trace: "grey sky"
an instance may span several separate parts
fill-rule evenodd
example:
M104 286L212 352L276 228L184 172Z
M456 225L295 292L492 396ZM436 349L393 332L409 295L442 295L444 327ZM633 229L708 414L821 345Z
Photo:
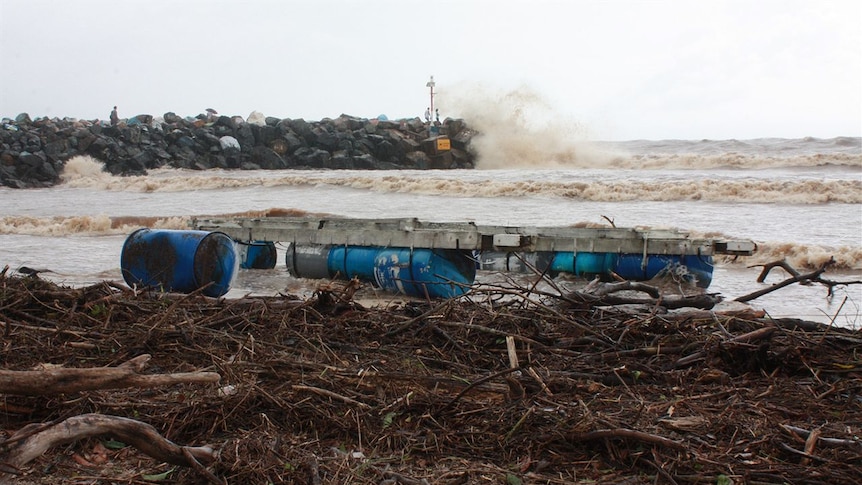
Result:
M234 1L0 0L0 118L27 112L32 116L105 118L116 103L123 117L172 111L184 116L197 114L210 107L224 114L248 116L254 110L269 116L314 120L346 114L369 118L384 114L391 118L421 116L429 103L428 77L435 75L441 116L465 116L485 108L492 114L525 107L543 122L576 123L598 139L668 139L862 136L862 3L857 0L542 1L396 0Z

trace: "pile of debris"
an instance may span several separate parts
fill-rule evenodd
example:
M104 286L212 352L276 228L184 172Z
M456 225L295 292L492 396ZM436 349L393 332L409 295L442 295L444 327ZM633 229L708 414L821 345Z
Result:
M862 467L862 333L798 320L774 320L750 309L721 313L711 310L626 312L579 298L516 287L478 288L458 300L401 302L379 307L363 307L353 298L356 282L328 284L306 300L287 295L233 299L135 291L114 281L83 288L60 287L37 276L0 275L0 329L2 333L0 481L16 479L16 483L136 483L165 480L175 483L523 484L621 483L855 483Z

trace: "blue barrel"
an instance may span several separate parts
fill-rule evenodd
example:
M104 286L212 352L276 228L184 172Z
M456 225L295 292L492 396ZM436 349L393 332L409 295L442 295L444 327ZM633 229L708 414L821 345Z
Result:
M577 253L569 252L557 252L551 265L551 274L554 275L563 272L570 273L579 276L583 276L604 275L608 274L617 263L618 255L614 253L593 253L581 252Z
M626 254L621 255L613 271L623 278L630 280L643 281L649 280L664 273L670 273L701 288L707 288L711 283L714 268L712 256L688 255L647 255L645 263L642 255Z
M474 281L476 270L475 260L468 253L457 250L445 250L394 248L384 248L379 251L375 259L374 270L375 282L383 289L408 295L433 298L451 298L465 294Z
M240 263L240 267L244 269L271 269L275 267L277 263L277 250L274 242L268 241L240 242L238 240L237 244Z
M129 286L155 287L165 291L189 293L202 289L202 294L212 297L219 297L227 293L236 274L238 265L238 259L234 241L225 233L187 230L159 230L144 228L132 233L126 240L123 246L121 256L121 270L124 279Z
M375 282L375 260L382 248L376 247L354 246L332 246L329 252L327 260L327 265L330 277L339 277L345 279L351 279L355 277L364 281Z
M465 294L475 279L476 263L468 251L352 246L325 246L317 245L299 246L291 245L286 252L286 264L289 273L295 277L308 278L333 278L350 279L355 277L363 281L370 282L385 290L412 296L436 298L449 298Z

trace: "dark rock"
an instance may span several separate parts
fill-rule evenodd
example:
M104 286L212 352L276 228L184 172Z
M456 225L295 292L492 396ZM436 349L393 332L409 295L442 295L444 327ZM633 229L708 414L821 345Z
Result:
M262 146L257 146L253 148L251 155L251 162L257 165L261 168L270 170L277 169L283 169L288 167L288 165L283 158L270 148Z
M314 137L312 145L317 145L329 151L334 151L337 147L337 139L335 135L322 126L318 126L312 129L312 131Z
M459 119L448 120L448 122L445 126L447 127L447 135L451 138L457 136L464 130L465 126L463 120Z
M280 156L285 155L289 148L288 144L285 140L281 138L277 138L270 143L268 146Z
M293 120L289 120L288 125L292 131L302 138L303 138L306 143L310 144L314 142L314 136L311 125L303 119L297 119Z
M407 126L410 131L419 133L426 129L426 125L421 119L417 117L407 121Z
M431 168L431 160L429 156L423 152L419 151L407 154L407 158L411 164L410 168L421 169L426 169Z
M57 171L52 164L48 162L46 155L42 152L34 153L26 152L22 152L19 157L19 164L16 169L16 174L18 178L24 181L31 180L44 183L55 183L60 179ZM45 184L39 184L40 186Z
M226 116L220 116L215 122L214 126L219 127L226 127L232 131L237 129L237 125L236 121L232 117Z
M475 168L474 163L474 158L467 152L453 147L450 151L451 156L453 160L451 168L456 169L471 169Z
M125 127L120 129L120 138L125 141L132 144L140 144L142 139L141 136L142 131L140 126L136 125L128 125Z
M366 120L344 114L339 116L339 117L332 121L332 125L336 130L341 131L353 131L358 130L364 127Z
M143 124L148 125L152 123L153 119L153 115L143 114L139 114L129 119L127 123L132 125L137 124Z
M294 155L297 165L307 166L307 167L323 169L324 168L330 168L330 162L331 156L329 152L318 148L309 148L305 147L296 151Z
M127 163L127 168L126 172L143 172L150 168L155 168L154 164L155 158L153 155L145 151L140 151L130 157Z
M175 144L180 147L184 148L193 149L195 146L195 141L190 136L186 135L182 135L176 140Z
M353 160L347 151L341 150L333 153L330 163L332 169L353 169L355 168Z
M261 126L255 125L251 125L252 132L254 135L255 143L258 145L264 145L268 146L274 140L279 137L279 131L277 127L269 124Z
M290 132L282 136L282 138L286 143L288 147L287 151L290 153L294 153L298 149L306 146L302 139L292 132Z
M252 149L255 145L255 139L252 128L252 125L248 124L242 124L236 131L235 137L239 142L241 148L243 152L250 153Z
M48 158L55 162L59 162L63 158L62 155L66 153L70 149L69 139L58 139L60 140L53 141L45 145L44 152Z

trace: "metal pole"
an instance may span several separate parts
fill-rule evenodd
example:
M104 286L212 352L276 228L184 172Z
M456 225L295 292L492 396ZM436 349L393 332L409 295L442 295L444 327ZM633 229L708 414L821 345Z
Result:
M428 83L425 85L430 88L430 108L431 118L433 121L435 112L434 109L434 90L435 84L433 75L431 75Z

